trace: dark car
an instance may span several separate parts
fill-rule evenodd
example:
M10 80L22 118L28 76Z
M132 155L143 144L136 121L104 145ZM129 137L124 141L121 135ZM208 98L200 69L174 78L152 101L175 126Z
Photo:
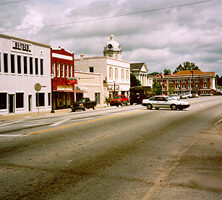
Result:
M82 98L76 102L74 102L71 106L72 111L75 112L77 110L82 110L86 111L84 110L91 108L95 109L96 105L97 105L96 101L92 101L88 98Z
M128 105L129 101L129 97L128 99L125 95L118 95L116 96L110 100L110 105L113 106L122 106L123 104Z

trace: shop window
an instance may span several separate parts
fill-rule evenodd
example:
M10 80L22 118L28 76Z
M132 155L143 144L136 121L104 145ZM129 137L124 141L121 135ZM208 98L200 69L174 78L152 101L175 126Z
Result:
M37 76L39 72L38 71L38 58L35 58L35 73Z
M21 56L18 55L17 58L17 62L18 74L21 74Z
M31 57L30 56L29 60L30 74L33 74L33 58Z
M24 74L27 74L28 73L27 64L27 58L28 57L24 56Z
M43 69L44 71L43 64L43 59L40 59L40 75L43 75L44 74Z
M15 55L11 55L11 73L15 73Z
M45 93L36 93L36 107L41 106L45 106Z
M8 73L8 54L4 53L4 72L7 73Z
M7 93L0 93L0 111L2 109L6 109L7 107Z
M24 93L16 93L16 108L24 108Z

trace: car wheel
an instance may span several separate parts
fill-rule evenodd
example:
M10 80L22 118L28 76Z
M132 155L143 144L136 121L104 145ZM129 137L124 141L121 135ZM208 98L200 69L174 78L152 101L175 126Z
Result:
M154 108L157 110L159 110L159 107Z
M148 107L146 108L151 110L152 108L152 104L148 104L146 107Z
M84 108L81 110L85 111L87 109Z
M177 110L177 106L174 104L172 104L171 107L172 110Z

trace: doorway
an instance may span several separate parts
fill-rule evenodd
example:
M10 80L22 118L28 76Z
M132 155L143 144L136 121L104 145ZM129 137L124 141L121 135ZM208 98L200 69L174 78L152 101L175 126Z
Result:
M8 107L9 113L14 113L15 111L14 106L15 108L14 100L14 96L16 95L10 94L8 96Z
M31 112L32 110L32 95L28 95L28 111Z

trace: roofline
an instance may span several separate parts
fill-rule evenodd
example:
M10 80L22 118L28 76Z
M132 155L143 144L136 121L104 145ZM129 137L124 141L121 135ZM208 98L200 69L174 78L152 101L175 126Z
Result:
M129 64L130 64L130 62L122 60L116 59L106 56L93 56L95 57L90 57L76 58L75 61L83 60L88 59L104 59L104 58L117 61L123 62Z
M36 42L29 40L24 39L16 37L3 34L0 34L0 38L11 39L18 40L24 42L30 43L34 45L37 45L42 47L51 48L51 46L49 45L37 42Z

